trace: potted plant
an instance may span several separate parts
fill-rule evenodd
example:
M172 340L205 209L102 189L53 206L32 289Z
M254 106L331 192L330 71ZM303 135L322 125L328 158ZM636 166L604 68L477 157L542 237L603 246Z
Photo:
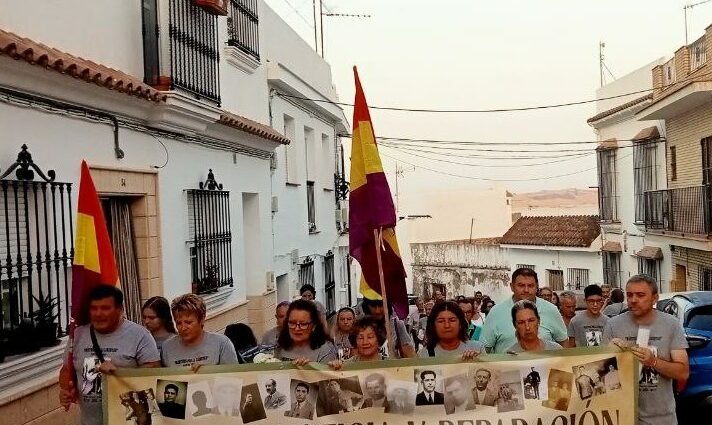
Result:
M48 347L56 345L58 341L57 335L58 333L58 321L59 313L55 312L59 302L58 297L51 297L48 293L47 297L39 298L32 296L38 308L30 314L30 318L35 322L35 330L39 344L43 347Z

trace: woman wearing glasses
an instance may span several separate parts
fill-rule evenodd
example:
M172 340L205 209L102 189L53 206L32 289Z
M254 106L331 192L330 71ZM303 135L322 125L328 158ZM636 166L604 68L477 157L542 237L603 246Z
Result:
M284 361L292 361L298 366L303 366L311 362L327 363L338 358L336 348L327 334L320 318L318 310L314 303L301 299L292 302L288 309L286 317L286 326L283 326L278 338L278 346L275 350L274 356Z

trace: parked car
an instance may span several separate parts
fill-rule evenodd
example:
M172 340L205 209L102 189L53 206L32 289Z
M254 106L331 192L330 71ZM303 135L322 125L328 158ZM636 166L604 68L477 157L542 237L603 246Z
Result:
M676 394L678 422L682 424L694 423L703 418L709 418L712 413L712 343L712 292L704 291L680 293L658 302L657 308L662 311L675 316L683 327L689 345L688 352L690 367L690 374L687 382L676 382Z

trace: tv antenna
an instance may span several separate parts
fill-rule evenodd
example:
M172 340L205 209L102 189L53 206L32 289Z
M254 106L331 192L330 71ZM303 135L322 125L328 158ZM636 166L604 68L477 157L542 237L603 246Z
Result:
M323 4L323 0L313 0L314 25L314 29L315 51L319 51L318 45L319 33L320 35L321 57L324 58L324 35L323 18L326 17L348 18L365 19L371 18L371 14L335 13ZM317 30L317 17L319 17L319 30Z
M692 10L694 7L707 3L711 2L712 0L705 0L694 3L685 5L683 8L684 12L685 30L685 45L689 45L688 38L688 10Z

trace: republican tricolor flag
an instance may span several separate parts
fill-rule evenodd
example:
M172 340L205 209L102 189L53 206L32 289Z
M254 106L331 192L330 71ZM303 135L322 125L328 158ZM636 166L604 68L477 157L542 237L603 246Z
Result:
M386 291L386 298L393 306L397 315L404 319L408 313L407 291L405 285L406 273L401 259L395 231L396 215L392 197L382 165L368 107L356 68L354 68L356 90L354 106L350 177L349 214L349 248L351 256L357 260L362 269L361 292L367 299L382 299L379 271L376 246L380 249L382 267ZM379 235L373 235L375 229Z
M119 286L118 272L102 208L88 167L85 161L82 160L76 223L75 252L72 268L72 318L75 326L88 324L88 294L95 287L101 284L106 284Z

